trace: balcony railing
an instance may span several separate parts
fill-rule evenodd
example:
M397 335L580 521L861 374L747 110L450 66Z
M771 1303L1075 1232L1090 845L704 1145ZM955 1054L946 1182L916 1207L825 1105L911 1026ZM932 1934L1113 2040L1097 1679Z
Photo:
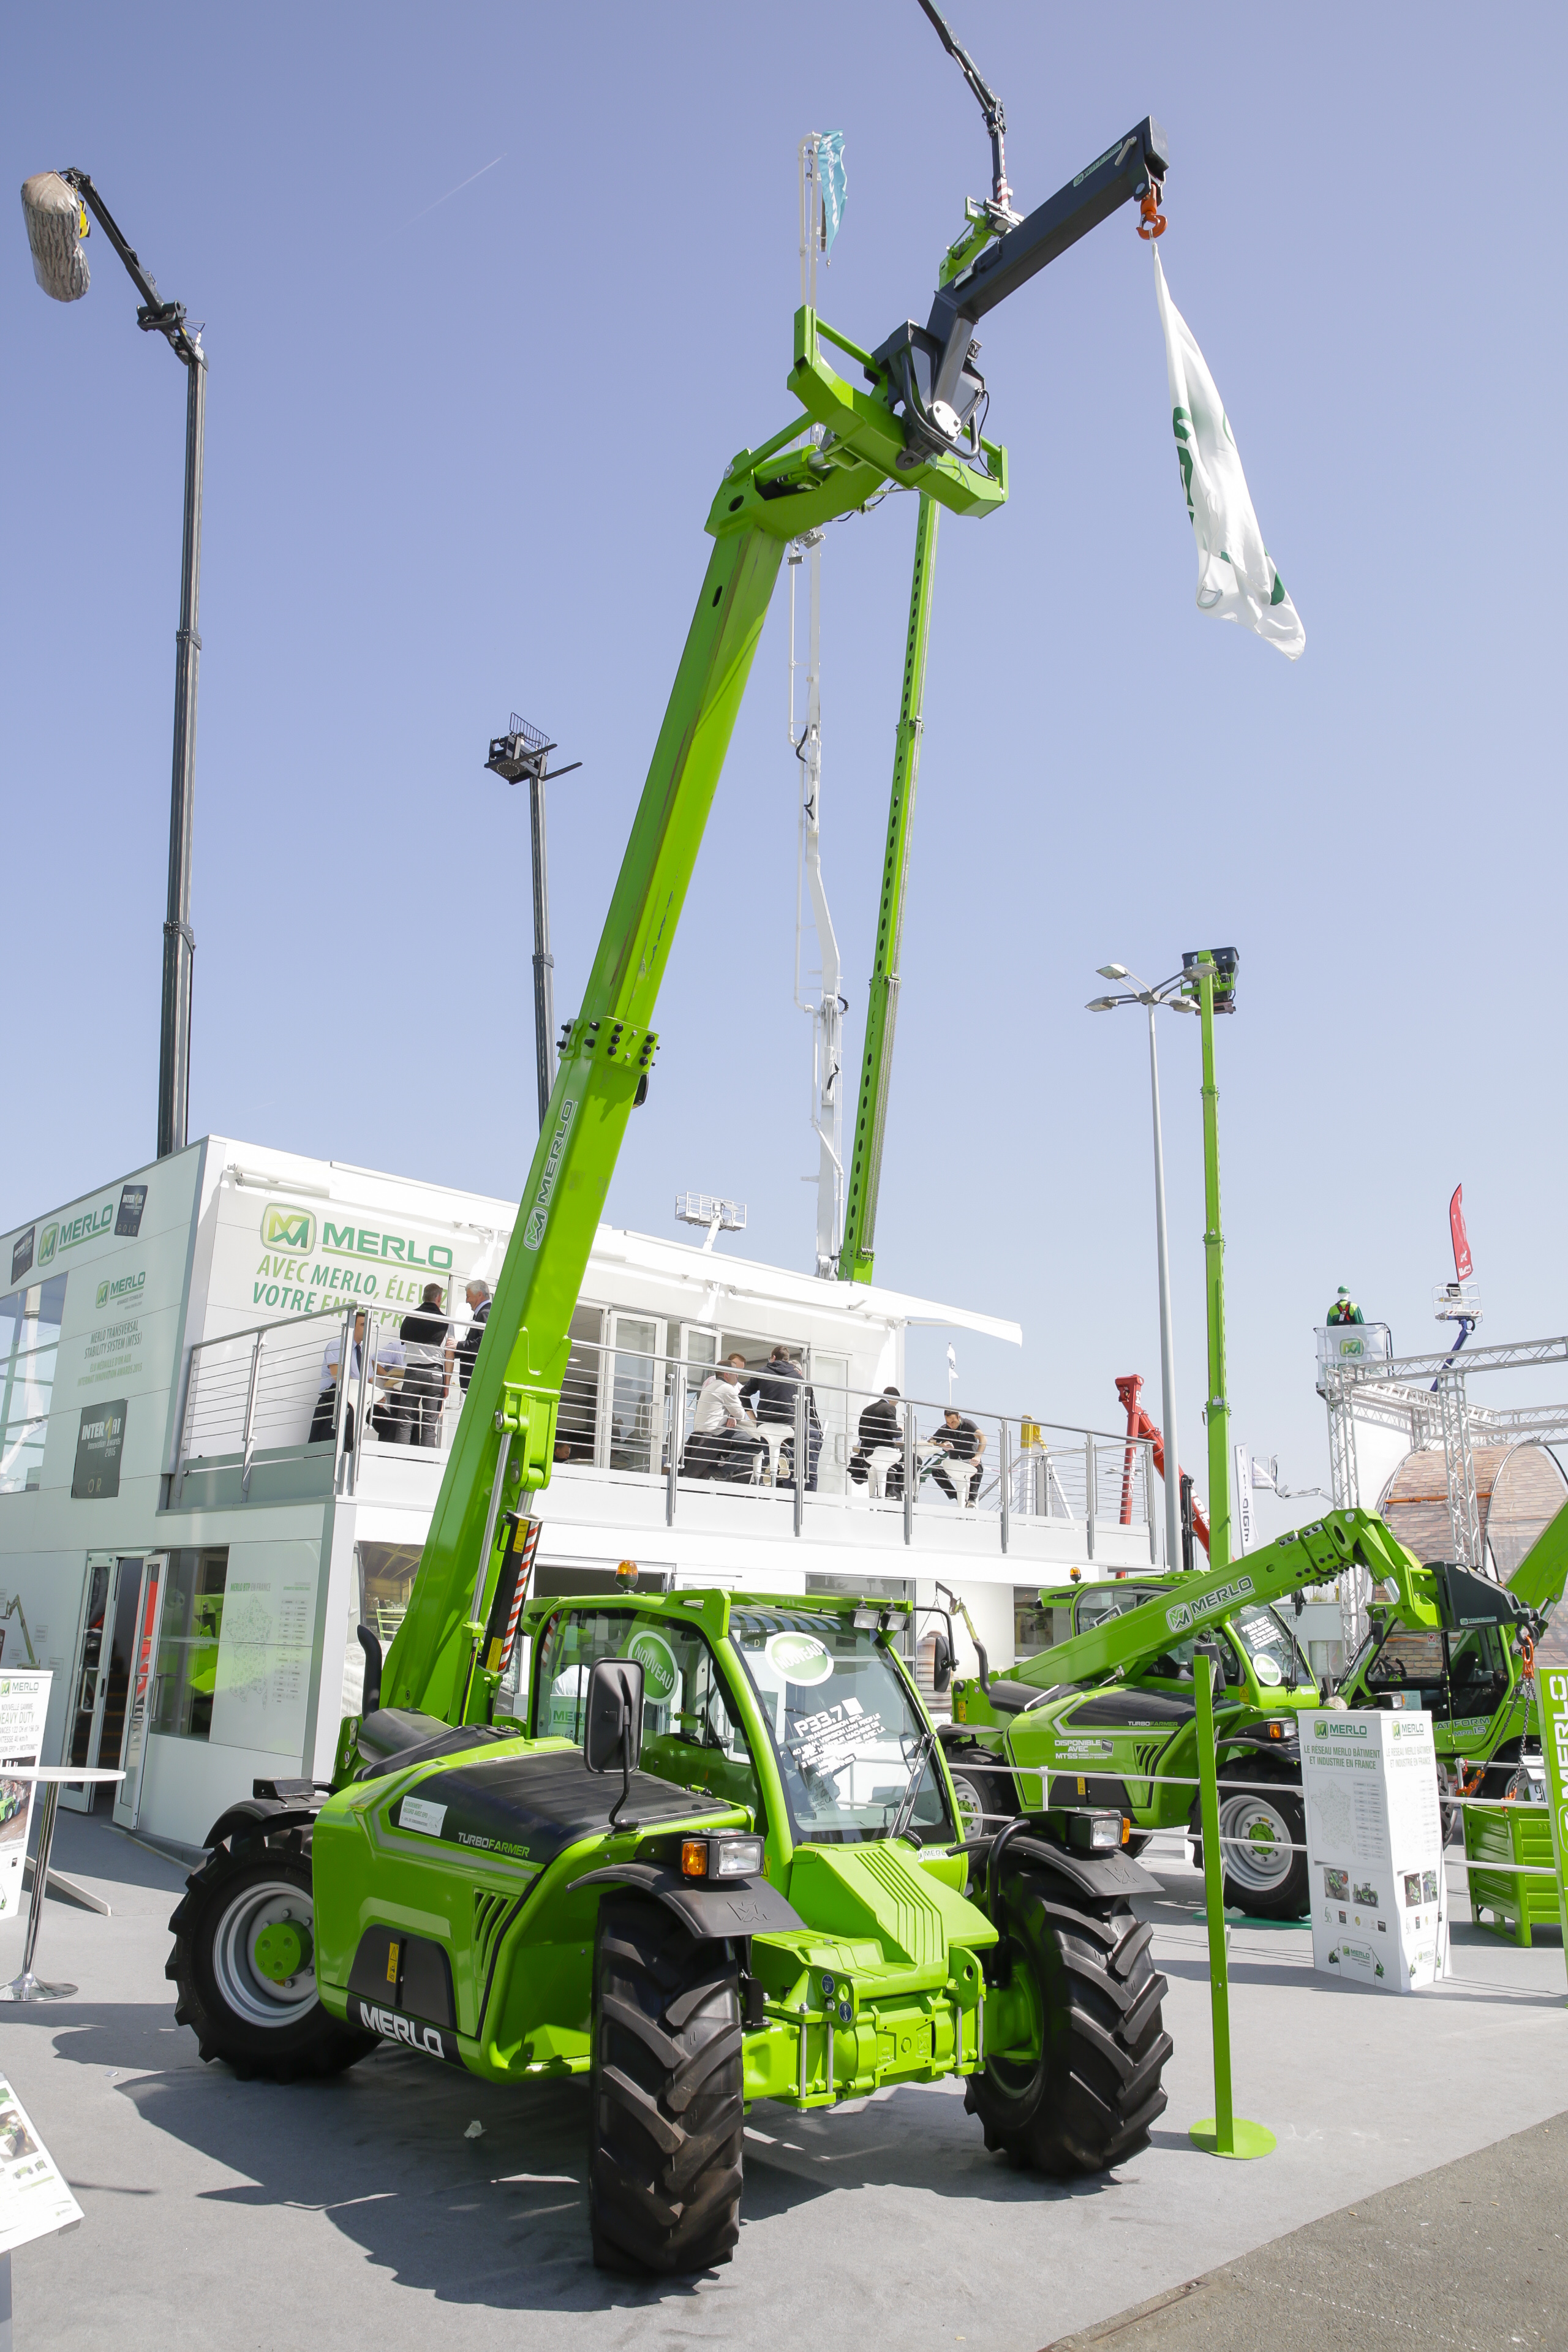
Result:
M587 1479L660 1491L664 1519L673 1525L685 1497L714 1495L791 1508L796 1535L818 1510L860 1510L902 1521L905 1542L913 1542L916 1520L985 1528L1001 1551L1025 1525L1080 1531L1089 1559L1110 1530L1156 1561L1159 1509L1151 1507L1155 1475L1150 1444L1120 1434L963 1407L953 1423L943 1406L814 1373L810 1353L732 1366L732 1381L714 1363L574 1339L563 1386L552 1481L572 1486ZM396 1336L403 1312L371 1309L276 1322L198 1344L191 1351L174 1484L177 1501L193 1473L239 1470L239 1496L248 1499L255 1465L319 1457L337 1491L353 1494L370 1456L391 1475L446 1461L462 1405L461 1342L471 1326L458 1315L447 1345L417 1348Z

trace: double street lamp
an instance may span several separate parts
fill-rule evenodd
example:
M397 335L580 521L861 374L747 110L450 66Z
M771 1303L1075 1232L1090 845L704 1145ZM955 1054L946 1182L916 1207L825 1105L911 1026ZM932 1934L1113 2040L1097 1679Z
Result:
M82 242L89 232L89 211L107 236L142 298L136 317L142 331L162 333L186 372L186 432L182 570L176 667L167 906L163 940L157 1154L160 1159L182 1150L187 1140L192 983L195 942L190 922L195 753L199 653L198 611L206 362L198 329L188 327L184 305L164 300L117 226L87 173L75 167L29 177L21 192L36 279L44 292L62 303L77 300L88 291L89 274Z
M1125 1004L1142 1004L1148 1014L1154 1158L1165 1476L1166 1559L1171 1567L1182 1560L1180 1470L1173 1378L1173 1353L1163 1148L1154 1015L1160 1008L1199 1016L1202 1021L1208 1377L1207 1437L1211 1567L1227 1566L1230 1556L1228 1403L1226 1393L1223 1252L1220 1214L1213 1024L1215 1013L1234 1012L1237 955L1234 948L1185 952L1182 971L1151 988L1119 962L1097 968L1104 980L1131 982L1128 992L1092 999L1086 1009L1103 1013Z

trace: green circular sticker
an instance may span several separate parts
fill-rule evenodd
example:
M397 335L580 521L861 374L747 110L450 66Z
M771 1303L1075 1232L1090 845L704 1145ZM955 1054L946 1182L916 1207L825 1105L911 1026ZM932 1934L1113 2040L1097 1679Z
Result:
M1258 1684L1268 1686L1279 1685L1283 1681L1283 1672L1278 1662L1270 1656L1259 1655L1253 1659L1254 1671Z
M643 1667L646 1701L658 1706L668 1705L678 1689L679 1675L676 1657L668 1642L658 1632L645 1628L634 1633L624 1653L627 1659L639 1664Z
M811 1687L832 1677L833 1659L826 1645L816 1637L801 1631L788 1630L773 1634L765 1646L770 1662L786 1682L800 1686Z

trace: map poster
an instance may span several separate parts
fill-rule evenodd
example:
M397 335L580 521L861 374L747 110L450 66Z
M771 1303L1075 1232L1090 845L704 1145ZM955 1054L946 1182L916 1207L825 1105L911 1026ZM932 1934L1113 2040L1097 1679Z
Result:
M10 1775L37 1767L53 1677L48 1670L0 1675L0 1924L18 1918L23 1909L23 1883L36 1783Z
M1415 1711L1356 1711L1304 1710L1300 1725L1314 1962L1319 1969L1379 1990L1407 1992L1430 1985L1448 1972L1448 1924L1436 1756L1429 1714Z
M1559 1907L1568 1952L1568 1612L1560 1601L1552 1615L1534 1650L1537 1704L1557 1876Z
M0 2255L47 2233L74 2225L84 2218L80 2209L7 2080L0 2075Z

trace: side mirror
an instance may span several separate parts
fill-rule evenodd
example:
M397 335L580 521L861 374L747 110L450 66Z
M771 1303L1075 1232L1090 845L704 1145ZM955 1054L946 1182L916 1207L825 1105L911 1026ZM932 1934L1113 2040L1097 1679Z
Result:
M619 1767L623 1775L623 1790L608 1818L612 1828L630 1792L630 1775L640 1757L643 1717L644 1669L636 1660L600 1658L590 1670L586 1697L584 1752L587 1770L600 1775ZM620 1825L629 1830L637 1826L634 1822Z
M932 1686L936 1693L944 1693L951 1685L953 1665L953 1655L946 1636L939 1632L933 1636Z
M640 1662L601 1657L590 1670L586 1699L584 1752L587 1769L599 1775L618 1768L630 1771L639 1761L642 1732L644 1671Z

